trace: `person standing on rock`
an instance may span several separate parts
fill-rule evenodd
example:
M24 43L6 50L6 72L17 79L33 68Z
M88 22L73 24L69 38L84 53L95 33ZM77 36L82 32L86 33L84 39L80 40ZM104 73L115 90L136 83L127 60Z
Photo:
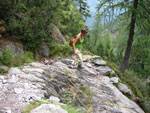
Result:
M82 55L81 51L82 45L84 41L84 38L83 37L87 35L87 31L84 27L79 34L75 36L72 42L73 51L75 56L75 60L72 62L72 66L74 66L78 65L78 67L82 67Z

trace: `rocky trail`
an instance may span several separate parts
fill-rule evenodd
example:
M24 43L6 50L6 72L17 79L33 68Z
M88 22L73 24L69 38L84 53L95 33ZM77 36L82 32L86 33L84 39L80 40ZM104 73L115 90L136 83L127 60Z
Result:
M116 74L116 77L109 77L109 75L115 75L115 73L112 69L108 67L105 61L99 59L99 56L91 56L87 59L85 55L85 57L82 68L77 68L73 69L68 66L72 63L72 58L61 59L54 61L45 61L45 63L35 62L31 63L26 66L24 66L17 68L10 68L8 73L4 75L0 75L0 113L22 113L22 110L28 105L30 101L35 100L43 100L41 99L46 98L49 100L52 96L59 100L60 98L60 102L65 104L67 103L71 104L75 106L78 105L82 106L83 109L80 109L81 112L86 113L145 113L137 104L126 97L120 90L121 90L132 95L132 92L128 89L126 85L119 83L119 79ZM30 113L68 113L59 106L51 105L51 108L45 107L46 110L42 112L40 108L31 111ZM120 91L116 86L112 83L119 84ZM49 108L53 111L48 111Z

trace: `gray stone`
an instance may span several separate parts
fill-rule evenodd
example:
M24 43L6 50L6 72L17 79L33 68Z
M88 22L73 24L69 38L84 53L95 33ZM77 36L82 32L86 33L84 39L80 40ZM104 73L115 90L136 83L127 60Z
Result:
M10 68L8 72L10 75L19 74L24 73L18 68Z
M2 75L0 75L0 79L1 81L4 80L5 77Z
M25 89L29 89L30 88L29 83L24 83L24 87Z
M11 50L13 52L19 55L23 55L24 53L23 49L23 45L22 44L10 41L5 42L7 41L1 41L0 43L0 47L4 49L7 48Z
M53 30L52 37L53 38L55 43L60 44L64 44L66 41L62 34L57 26L53 24L53 26L52 24L53 28L52 32Z
M96 67L96 69L99 73L101 75L106 75L107 76L115 72L110 68L106 66L98 66L100 67Z
M150 76L148 76L146 80L146 83L149 84L150 82Z
M6 66L2 65L1 67L0 65L0 69L3 69L4 71L8 71L9 68Z
M92 64L88 62L86 64L87 67L92 68Z
M2 81L3 85L4 84L8 83L8 81L4 79Z
M18 78L13 75L8 79L8 83L10 84L15 83L18 81Z
M94 61L92 60L100 59L100 56L95 56L97 55L93 56L92 56L91 60Z
M95 65L102 66L106 66L106 62L103 60L102 60L97 59L93 61Z
M1 85L3 85L1 81L0 82L0 90L1 90L3 86Z
M0 108L0 113L12 113L11 110L11 108L7 107L2 107L4 108Z
M40 55L44 57L48 57L50 53L50 50L47 44L42 44L40 47Z
M54 102L59 103L60 101L60 99L56 97L52 96L50 96L48 100L51 102Z
M29 64L30 66L38 68L44 67L48 67L47 66L39 62L33 62Z
M62 62L67 65L71 65L74 60L68 59L63 59Z
M119 82L119 78L117 77L114 77L110 78L110 81L113 83L118 83Z
M16 94L22 93L24 89L22 88L15 88L14 90Z
M33 74L18 74L19 77L23 79L28 80L34 82L44 82L42 83L46 82L41 78L38 77Z
M30 113L68 113L68 112L60 107L61 106L50 104L42 104L42 105L32 110Z
M127 85L120 83L118 85L119 90L130 95L132 95L132 94L131 90L127 87Z
M83 73L81 74L89 75L89 76L93 75L96 76L97 74L95 71L90 68L89 68L86 66L84 64L80 71Z
M28 73L37 72L42 74L44 71L44 70L40 68L28 67L23 67L22 70L23 72Z

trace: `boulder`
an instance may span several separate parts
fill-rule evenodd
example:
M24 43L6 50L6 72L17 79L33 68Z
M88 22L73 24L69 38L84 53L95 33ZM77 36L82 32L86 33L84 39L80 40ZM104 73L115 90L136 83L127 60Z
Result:
M111 79L110 77L110 82L114 83L118 83L119 82L119 78L117 77L112 77Z
M109 76L111 74L115 74L115 72L110 68L106 66L100 66L96 67L96 69L99 73L100 75L104 75Z
M91 60L93 61L97 59L98 59L102 58L99 56L94 55L96 56L92 56Z
M9 68L6 66L2 65L1 67L0 65L0 69L5 70L3 71L8 71Z
M122 83L119 83L118 86L120 91L121 91L126 94L132 95L132 93L130 89L129 90L128 86Z
M52 104L43 104L38 107L32 110L30 113L68 113L68 112L60 107L60 106Z
M41 44L40 49L40 53L39 51L40 55L40 56L44 57L48 57L50 53L50 50L47 44L43 43L45 44Z
M57 26L53 24L52 27L53 25L53 29L52 38L53 38L55 43L58 44L64 44L66 41L62 34Z
M1 40L0 43L0 48L5 49L7 48L14 52L15 54L22 55L24 54L23 45L19 43L7 40Z
M97 59L93 61L94 64L98 66L106 66L106 62L103 60L102 60Z

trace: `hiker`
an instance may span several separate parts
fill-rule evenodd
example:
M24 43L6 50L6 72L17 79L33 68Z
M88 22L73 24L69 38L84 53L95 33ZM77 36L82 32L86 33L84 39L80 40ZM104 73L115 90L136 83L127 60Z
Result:
M78 65L78 67L82 67L82 52L81 54L82 43L84 42L84 38L83 37L87 35L87 31L84 27L79 34L74 37L74 39L72 43L73 51L75 56L75 60L72 62L72 66L74 66Z

